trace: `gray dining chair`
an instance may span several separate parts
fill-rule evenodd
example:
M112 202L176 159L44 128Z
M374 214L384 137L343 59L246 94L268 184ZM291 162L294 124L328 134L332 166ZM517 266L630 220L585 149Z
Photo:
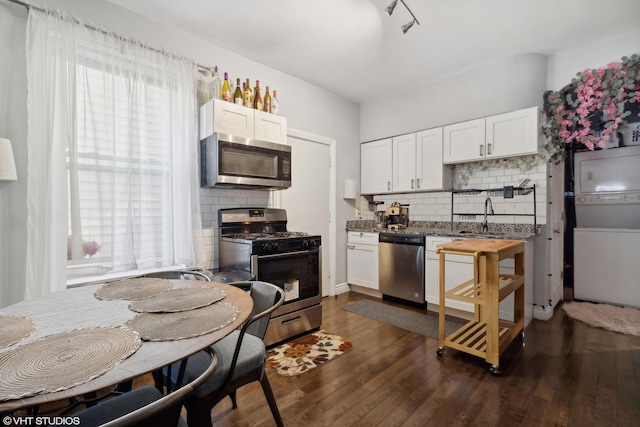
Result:
M180 415L184 400L206 381L210 378L218 366L218 357L209 349L202 352L205 369L191 382L166 395L153 386L145 386L122 394L69 416L77 417L80 426L85 427L101 426L106 427L167 427L186 426L185 422Z
M263 341L271 313L284 303L284 291L275 285L261 281L231 282L230 284L249 291L254 303L253 309L248 319L241 328L211 346L211 350L219 357L219 369L187 398L184 404L187 411L187 421L189 426L207 427L212 426L211 415L212 408L227 396L231 397L233 409L237 408L236 392L238 388L255 381L259 380L277 426L283 426L283 422L276 403L275 398L265 371L265 365L267 357L265 345ZM198 377L206 366L206 353L200 352L187 359L183 380L189 382ZM171 382L176 382L178 377L172 374ZM178 363L173 370L178 373Z

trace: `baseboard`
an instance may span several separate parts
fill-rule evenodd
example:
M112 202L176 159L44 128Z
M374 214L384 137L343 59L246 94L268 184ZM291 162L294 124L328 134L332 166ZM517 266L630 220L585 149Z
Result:
M560 301L564 300L564 288L560 286L556 288L556 289L552 291L552 300L554 307L558 305Z
M344 293L351 291L350 290L348 283L344 282L343 283L336 285L335 292L336 296L337 295Z
M349 285L347 284L349 290L352 291L364 294L370 296L378 298L382 298L382 294L379 291L372 289L356 285Z
M539 306L534 306L533 309L533 318L546 321L552 318L552 317L554 313L554 307L548 306L541 307Z

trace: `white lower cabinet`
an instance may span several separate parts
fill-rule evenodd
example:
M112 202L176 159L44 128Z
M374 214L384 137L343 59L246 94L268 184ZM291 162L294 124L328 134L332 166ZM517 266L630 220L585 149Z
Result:
M426 241L426 272L425 297L427 302L431 304L440 305L440 295L439 291L440 281L440 274L439 255L435 252L437 245L453 241L453 238L443 237L433 237L427 236ZM445 260L446 264L445 291L449 290L473 277L473 261L471 257L460 255L448 255ZM452 300L446 300L446 307L450 307L461 311L474 312L474 304Z
M370 232L356 232L348 231L347 254L347 283L373 289L377 291L379 289L378 282L378 233Z

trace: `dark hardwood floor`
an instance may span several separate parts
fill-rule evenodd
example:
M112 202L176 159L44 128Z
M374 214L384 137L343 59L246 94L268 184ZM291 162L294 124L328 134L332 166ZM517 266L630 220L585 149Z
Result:
M550 321L533 320L525 332L525 346L516 339L501 357L502 376L491 376L484 360L446 348L443 359L436 356L437 340L342 310L343 305L367 297L353 292L323 299L323 329L350 339L354 347L351 351L325 365L297 377L283 377L268 369L268 373L285 425L290 426L477 426L640 426L640 337L632 337L591 327L566 317L560 306ZM214 408L212 415L214 426L273 426L274 422L259 384L255 383L238 390L238 409L232 410L230 399L226 399Z

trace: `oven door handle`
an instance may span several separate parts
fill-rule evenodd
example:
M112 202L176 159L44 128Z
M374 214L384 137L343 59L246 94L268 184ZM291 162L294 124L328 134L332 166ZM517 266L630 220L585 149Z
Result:
M320 248L316 248L314 249L305 250L301 251L287 252L275 254L267 255L256 255L257 259L263 260L281 258L293 255L303 254L307 254L319 252Z

